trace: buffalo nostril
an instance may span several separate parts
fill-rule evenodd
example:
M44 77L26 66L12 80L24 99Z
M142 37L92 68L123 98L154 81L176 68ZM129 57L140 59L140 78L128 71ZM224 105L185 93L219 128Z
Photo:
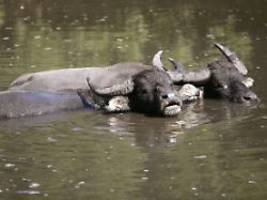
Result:
M167 99L168 97L168 95L166 94L164 95L162 95L162 99Z
M243 99L247 101L251 100L252 98L249 96L243 96Z
M252 93L250 94L244 95L243 98L245 101L258 101L259 100L256 94Z
M171 99L169 100L175 99L176 96L175 93L166 93L168 94L164 94L160 97L163 99Z

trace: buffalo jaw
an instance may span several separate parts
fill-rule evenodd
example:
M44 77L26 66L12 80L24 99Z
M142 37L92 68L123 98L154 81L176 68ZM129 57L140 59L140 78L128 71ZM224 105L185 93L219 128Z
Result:
M161 113L162 115L167 117L170 116L174 116L180 113L181 111L181 104L182 104L180 100L176 94L174 93L170 93L172 94L168 94L168 98L164 99L162 99L160 109L161 107Z

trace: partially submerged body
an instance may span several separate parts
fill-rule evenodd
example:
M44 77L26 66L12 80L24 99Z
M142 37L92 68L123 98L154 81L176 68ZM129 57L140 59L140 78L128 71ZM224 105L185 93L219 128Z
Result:
M73 93L47 92L25 91L4 91L0 93L0 119L19 118L19 117L40 115L57 112L62 111L71 110L75 110L80 109L84 107L78 95Z
M253 102L258 100L257 96L249 89L253 83L249 77L246 77L247 71L239 59L224 47L218 46L225 55L228 56L226 60L213 62L207 68L197 71L187 71L176 66L176 70L170 71L165 70L159 59L162 51L157 52L153 60L153 66L139 63L121 63L106 67L98 67L54 70L27 74L21 76L11 83L9 90L0 93L0 118L10 118L45 114L65 110L72 110L81 108L88 106L97 109L99 108L107 112L117 112L134 111L165 116L171 116L176 115L181 111L182 102L190 102L202 98L203 91L188 83L198 86L203 86L206 93L211 96L215 94L218 97L241 103L248 102ZM182 85L178 90L173 84ZM88 86L87 79L91 81Z
M75 92L79 89L87 89L88 87L86 79L89 77L92 84L98 88L102 88L111 86L122 82L128 79L134 75L143 71L147 69L151 69L153 67L150 65L145 65L141 63L120 63L105 67L97 67L77 68L73 68L54 70L25 74L19 77L12 82L9 88L9 90L23 91L27 90L28 91L71 91Z

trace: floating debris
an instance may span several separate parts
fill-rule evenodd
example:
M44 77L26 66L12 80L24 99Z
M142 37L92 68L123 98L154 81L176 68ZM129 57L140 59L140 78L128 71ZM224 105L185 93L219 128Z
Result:
M85 184L85 181L81 181L75 185L75 188L78 189L80 188L80 186Z
M51 47L47 47L43 49L47 51L49 51L53 49Z
M215 39L215 36L212 34L208 34L207 33L206 38L213 40Z
M221 195L222 197L226 197L226 193L222 193Z
M141 178L143 181L147 181L149 178L145 176Z
M34 39L39 40L37 39L41 39L41 36L40 35L36 35L35 37L34 35Z
M53 167L53 166L54 165L50 164L48 165L47 166L48 170L49 169Z
M176 143L177 141L176 137L173 137L173 136L169 138L169 143Z
M48 142L53 143L57 142L57 140L51 137L48 137L47 140Z
M103 16L103 17L95 21L98 22L105 22L107 20L108 16Z
M6 41L10 40L10 37L3 37L2 40Z
M15 164L9 163L5 164L5 167L8 168L14 168L15 166Z
M13 30L13 27L5 27L5 30Z
M27 182L31 182L33 180L26 178L22 178L22 181Z
M72 128L73 133L74 132L77 132L82 131L82 128L78 127L76 127Z
M251 184L256 184L257 182L253 180L249 180L248 183Z
M181 125L185 125L187 123L185 121L181 120L179 121L177 121L176 124Z
M40 195L41 194L40 191L34 190L23 190L15 192L18 194L27 195Z
M197 155L199 156L194 156L194 159L207 159L208 156L206 155Z
M29 188L36 188L40 187L40 184L38 183L32 182L34 183L30 183Z

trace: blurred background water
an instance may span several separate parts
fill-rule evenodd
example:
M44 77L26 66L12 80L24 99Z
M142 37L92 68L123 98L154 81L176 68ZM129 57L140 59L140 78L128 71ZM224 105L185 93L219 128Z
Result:
M267 112L266 108L267 58L267 1L231 0L207 0L203 1L191 0L162 1L158 0L116 0L112 1L104 0L77 1L63 0L0 0L0 90L6 89L12 80L24 73L60 68L103 66L126 61L139 61L149 64L154 53L161 48L165 50L163 61L168 66L167 57L174 57L189 68L195 68L203 66L220 55L212 46L213 42L220 42L236 52L249 69L249 73L255 80L254 90L262 100L261 105L254 107L247 107L216 100L208 100L187 106L180 116L173 118L155 118L133 113L104 115L100 112L88 112L82 111L61 113L39 117L4 121L0 121L0 199L10 200L17 199L148 199L201 199L206 200L223 199L262 200L267 198L267 153L266 140Z

